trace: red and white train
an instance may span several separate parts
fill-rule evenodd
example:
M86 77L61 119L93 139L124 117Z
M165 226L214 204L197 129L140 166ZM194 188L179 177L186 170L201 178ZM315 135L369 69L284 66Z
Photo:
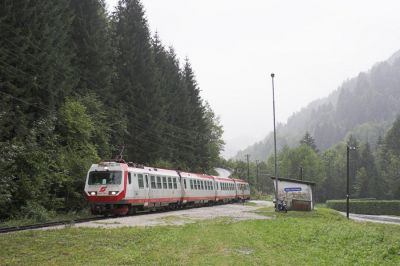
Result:
M148 167L122 161L114 161L102 162L98 164L93 164L88 172L85 187L85 194L87 199L91 206L91 210L93 214L111 214L120 215L133 214L138 210L142 210L147 208L154 209L173 209L186 206L196 206L208 204L223 203L250 199L250 191L249 184L243 180L214 176L203 174L199 174Z

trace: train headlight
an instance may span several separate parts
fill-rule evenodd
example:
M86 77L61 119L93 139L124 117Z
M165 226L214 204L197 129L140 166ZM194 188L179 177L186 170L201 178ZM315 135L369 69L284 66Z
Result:
M111 191L110 190L109 195L117 195L118 191Z
M92 196L95 196L97 193L94 191L88 193Z

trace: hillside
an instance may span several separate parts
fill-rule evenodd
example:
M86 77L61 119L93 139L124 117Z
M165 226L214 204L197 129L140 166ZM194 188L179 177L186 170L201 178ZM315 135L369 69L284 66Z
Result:
M368 72L361 72L358 76L345 81L341 86L327 97L313 101L306 107L290 116L286 124L277 124L277 145L279 149L286 145L292 147L298 144L302 136L308 131L315 138L318 149L324 150L336 143L345 139L351 134L355 135L362 142L369 141L373 147L378 138L383 135L400 111L400 50L386 61L376 64ZM262 140L237 153L234 158L243 158L244 154L250 154L252 159L266 160L273 151L273 136L272 132Z

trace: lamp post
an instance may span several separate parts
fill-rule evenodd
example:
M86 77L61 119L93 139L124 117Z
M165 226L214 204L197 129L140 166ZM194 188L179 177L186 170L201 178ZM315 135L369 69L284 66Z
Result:
M349 158L350 150L355 150L356 148L347 145L347 185L346 202L346 215L348 220L349 218L349 204L350 192L349 185L350 187L349 174Z
M274 161L275 179L275 196L276 203L275 205L277 211L278 209L278 181L277 164L277 160L276 141L276 135L275 110L275 106L274 87L274 78L275 74L271 72L272 84L273 103L273 114L274 132Z

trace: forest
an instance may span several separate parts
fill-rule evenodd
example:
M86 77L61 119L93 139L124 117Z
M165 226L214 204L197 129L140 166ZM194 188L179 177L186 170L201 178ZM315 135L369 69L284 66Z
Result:
M304 108L290 116L285 124L277 124L277 145L280 150L286 145L290 147L295 147L306 132L311 134L320 150L323 151L342 141L347 141L351 134L361 142L368 142L373 150L375 149L379 139L383 137L400 113L400 50L383 62L376 63L371 69L345 81L327 97L322 99L317 99ZM261 141L239 152L235 158L242 159L245 154L251 154L253 159L264 160L273 154L273 135L269 134ZM277 94L279 98L279 89ZM277 107L280 104L278 100Z
M352 135L344 142L340 142L323 151L319 150L313 137L307 132L295 147L284 146L278 153L277 157L278 165L278 177L285 177L298 179L302 176L304 180L316 182L316 201L321 202L331 199L344 199L346 195L347 146L356 148L349 151L349 164L350 194L352 198L400 199L400 117L399 115L384 137L380 138L373 149L369 142L362 142ZM248 165L243 161L228 160L225 166L234 170L234 175L249 180L255 193L274 193L274 187L270 176L274 176L274 158L272 154L266 162L253 162ZM248 179L248 169L250 174Z
M55 1L5 0L0 3L0 213L0 219L5 219L33 215L37 212L76 211L86 207L82 191L87 171L92 163L122 155L125 160L160 167L166 167L192 171L211 172L219 160L219 154L224 145L221 125L209 104L202 99L194 71L188 58L180 61L173 48L164 46L157 33L151 34L142 3L138 0L121 0L113 13L108 14L103 0L61 0Z

